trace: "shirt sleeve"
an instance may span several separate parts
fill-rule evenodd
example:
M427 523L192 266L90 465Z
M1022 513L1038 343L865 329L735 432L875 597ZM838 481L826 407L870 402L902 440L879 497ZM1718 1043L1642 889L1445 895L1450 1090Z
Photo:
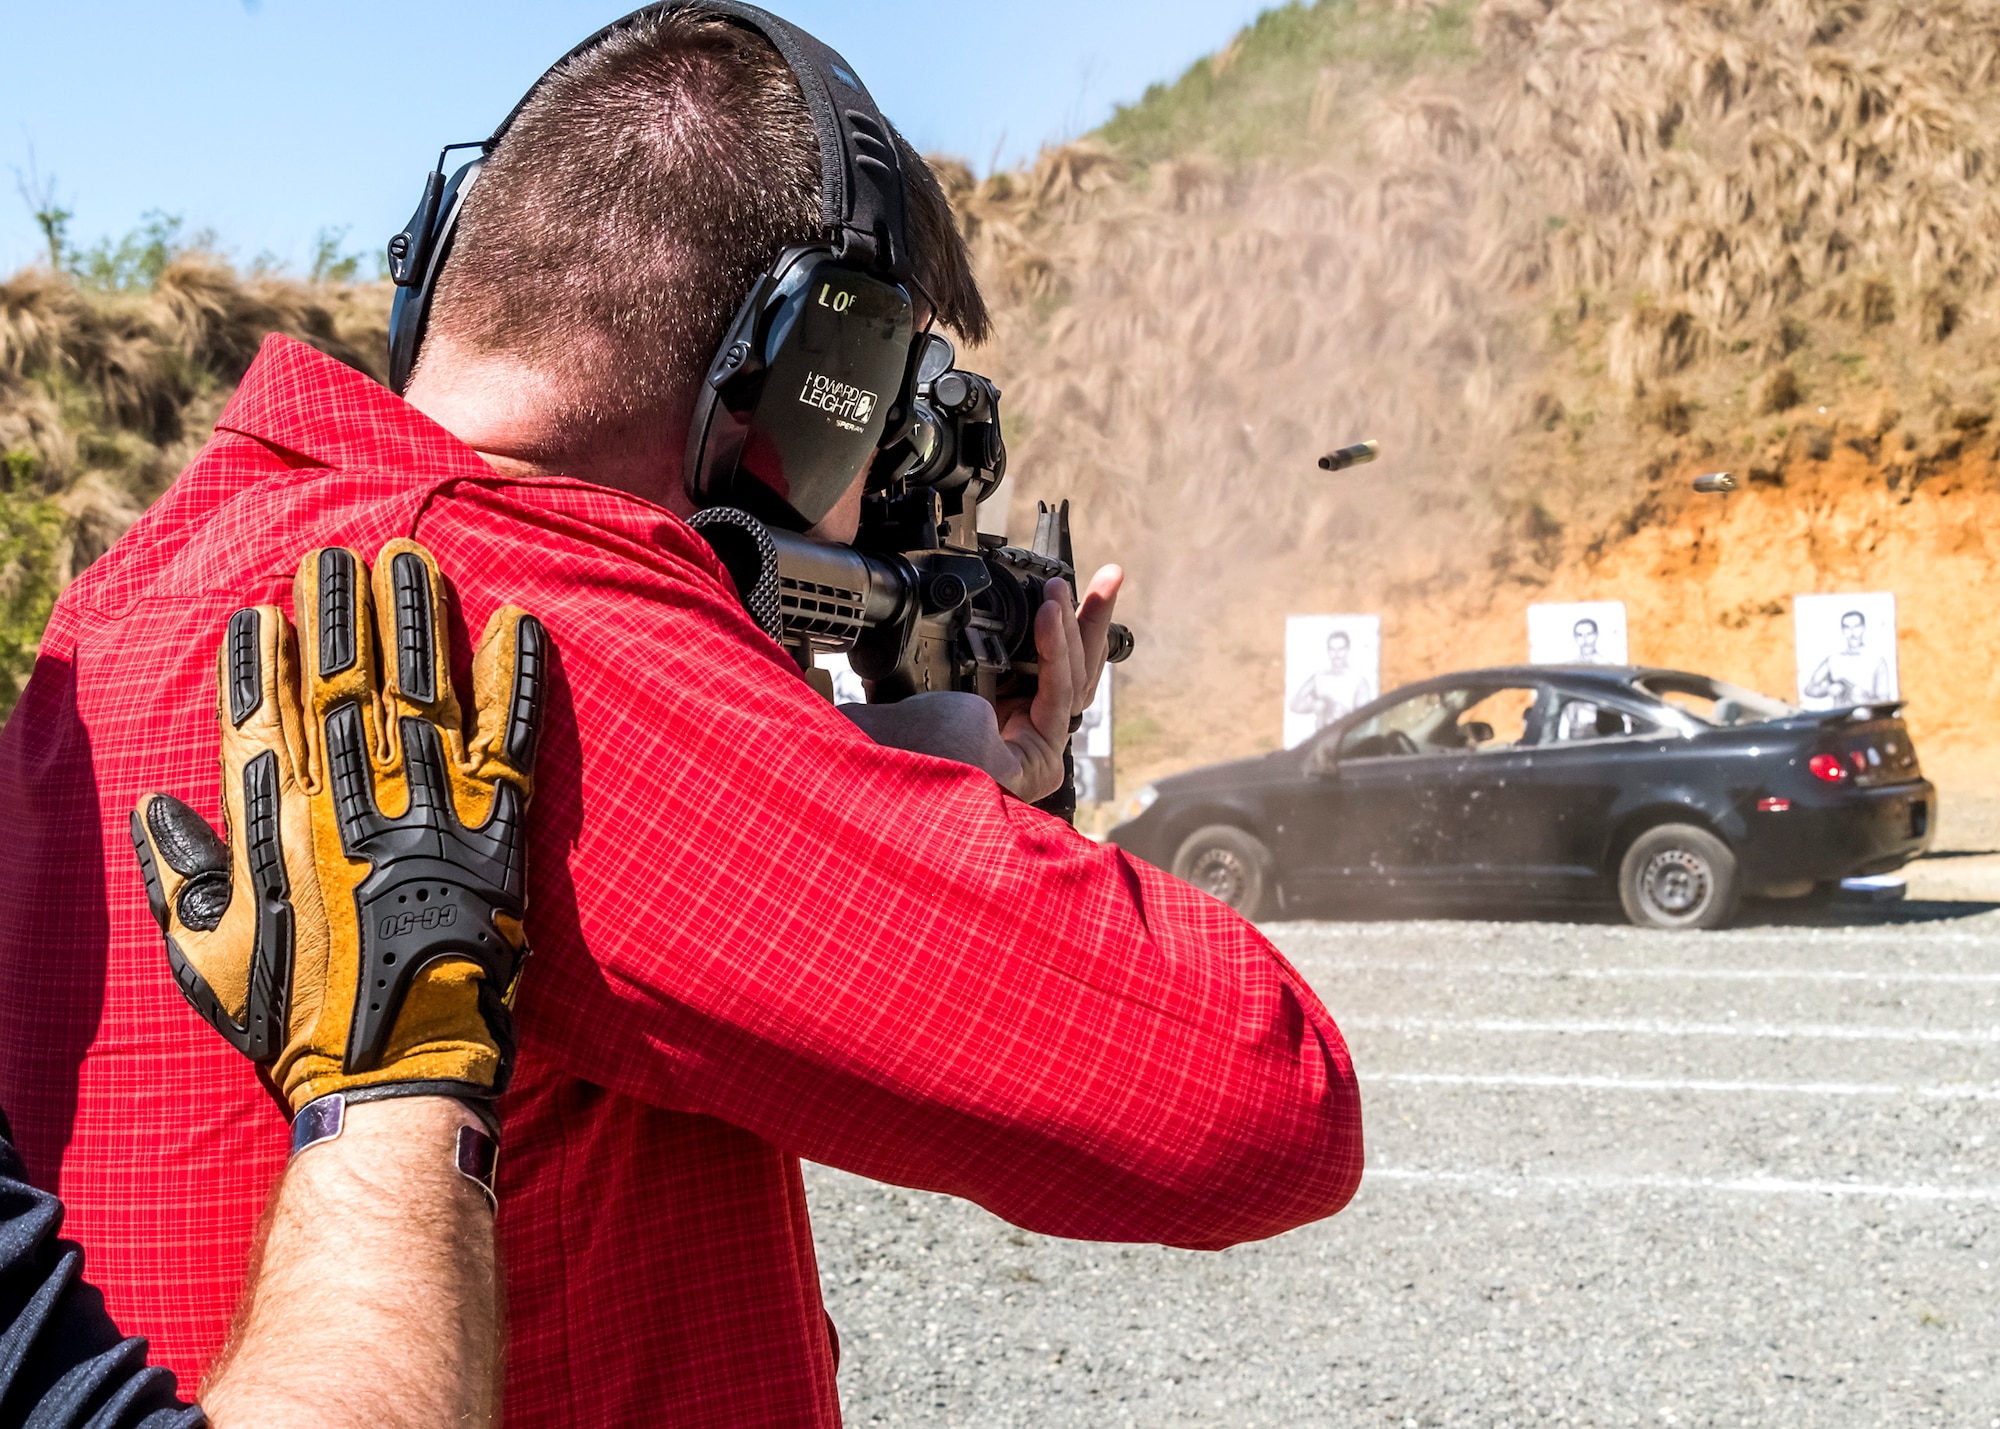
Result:
M1274 1234L1340 1210L1356 1189L1363 1164L1358 1090L1338 1028L1304 981L1253 927L1219 902L1005 794L990 777L964 764L877 747L809 689L787 657L747 619L699 537L662 514L647 533L615 533L516 508L493 491L433 507L417 531L461 590L471 631L507 598L540 615L554 639L553 681L531 815L529 935L536 950L521 1019L523 1041L579 1077L663 1107L722 1118L800 1156L893 1183L955 1194L1041 1233L1210 1248Z
M177 1400L175 1375L147 1362L147 1341L123 1337L109 1316L97 1291L81 1279L83 1252L73 1243L57 1239L63 1212L59 1201L27 1184L25 1171L11 1144L4 1114L0 1114L0 1424L32 1424L40 1429L203 1429L207 1422L201 1411Z

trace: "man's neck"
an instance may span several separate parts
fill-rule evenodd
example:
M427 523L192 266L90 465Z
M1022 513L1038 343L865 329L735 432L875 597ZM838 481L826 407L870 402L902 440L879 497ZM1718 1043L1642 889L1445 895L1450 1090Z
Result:
M577 442L571 432L585 423L561 417L565 403L546 375L531 367L503 359L455 360L426 362L413 377L404 399L474 450L500 474L516 476L566 476L629 492L686 518L694 510L681 481L682 449L673 429L684 430L684 424L646 416L608 425L591 423L588 440Z

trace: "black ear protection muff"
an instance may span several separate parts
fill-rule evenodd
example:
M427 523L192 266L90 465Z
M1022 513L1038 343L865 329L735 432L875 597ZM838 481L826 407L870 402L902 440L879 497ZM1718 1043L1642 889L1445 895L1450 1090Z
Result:
M756 282L730 325L696 398L684 470L686 491L696 506L741 506L777 526L803 530L827 515L879 447L896 439L908 424L918 356L903 178L892 133L857 75L836 52L787 22L740 0L663 0L616 21L575 47L538 80L488 140L444 149L411 221L388 245L390 276L398 288L390 320L390 387L400 395L409 383L462 206L482 168L521 111L550 76L609 37L649 17L682 11L721 17L763 36L785 60L804 94L819 141L824 242L785 250ZM461 148L478 148L479 155L446 179L444 157Z
M491 142L450 145L441 151L437 169L427 176L423 196L409 224L387 243L390 277L396 286L389 326L390 388L399 395L405 392L427 324L438 275L449 252L462 203L484 165L486 153L459 168L447 181L444 175L445 157L458 148L488 148Z

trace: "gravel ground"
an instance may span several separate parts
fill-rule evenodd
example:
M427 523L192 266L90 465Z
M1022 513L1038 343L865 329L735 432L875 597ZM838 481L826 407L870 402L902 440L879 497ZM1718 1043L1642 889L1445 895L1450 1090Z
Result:
M1769 907L1724 934L1663 936L1607 924L1386 922L1277 924L1268 930L1327 1002L1348 1036L1364 1088L1370 1170L1354 1205L1332 1221L1218 1255L1064 1242L1023 1233L966 1204L807 1168L827 1304L843 1334L842 1398L851 1425L2000 1425L2000 1133L2000 910L1965 898L1797 916Z

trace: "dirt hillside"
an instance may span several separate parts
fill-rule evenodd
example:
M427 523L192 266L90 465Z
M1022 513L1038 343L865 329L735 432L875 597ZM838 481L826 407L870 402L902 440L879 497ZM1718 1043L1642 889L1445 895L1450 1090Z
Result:
M1661 0L1491 0L1476 7L1330 3L1273 11L1223 53L1028 173L961 183L961 204L991 283L1010 297L1001 338L978 355L1007 387L1018 499L1068 494L1082 502L1091 555L1125 560L1145 641L1123 689L1121 787L1174 767L1277 745L1282 617L1289 611L1381 611L1386 681L1526 656L1524 606L1539 599L1616 598L1629 603L1634 658L1692 667L1785 694L1793 688L1790 597L1799 592L1888 589L1900 595L1903 689L1934 772L1984 788L1999 585L1983 533L1995 505L1994 391L2000 348L1994 305L2000 8L1986 3L1861 4L1796 0L1693 6ZM1383 461L1334 478L1313 467L1318 453L1363 435L1383 440ZM1733 468L1745 489L1727 498L1693 496L1693 475Z

